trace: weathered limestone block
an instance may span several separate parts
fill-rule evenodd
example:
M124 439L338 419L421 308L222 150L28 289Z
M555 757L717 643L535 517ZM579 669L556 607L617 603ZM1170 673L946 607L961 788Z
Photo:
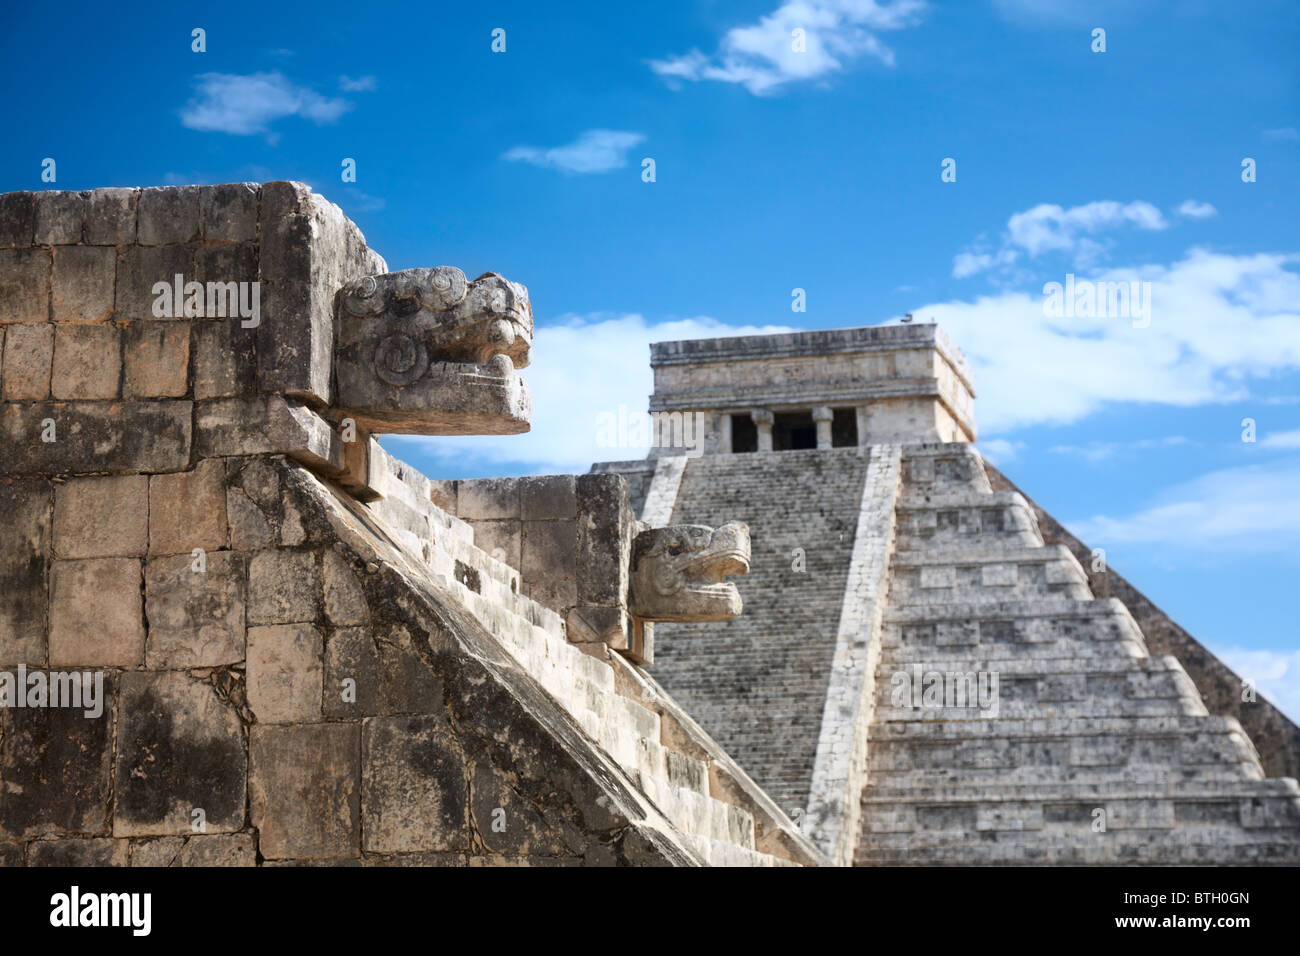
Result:
M148 541L148 477L143 475L122 475L71 479L56 486L54 518L54 555L59 558L88 558L122 556L140 557L146 553Z
M486 762L474 765L469 809L474 830L489 851L519 861L520 865L573 865L582 863L572 855L581 850L584 837L572 827L559 824L552 826L515 788L510 777ZM506 865L505 861L499 857L483 859L483 865Z
M146 647L146 661L150 669L218 667L237 663L245 659L244 593L245 572L243 555L227 551L213 551L204 556L201 570L196 570L196 560L188 553L150 558L145 567L145 600L149 629Z
M256 866L256 846L253 833L236 833L231 834L197 834L186 837L165 837L131 840L131 866L162 867L214 866Z
M44 664L46 657L46 570L49 551L53 492L47 482L34 480L0 481L0 515L4 515L5 533L4 547L0 549L0 665Z
M347 559L340 550L330 549L323 554L322 561L324 606L327 617L337 626L362 625L368 623L370 615L363 588Z
M88 244L108 246L133 243L136 237L136 216L139 190L130 188L99 188L89 193L85 232L85 240Z
M188 324L168 321L136 321L128 324L123 331L123 351L125 368L124 397L131 398L183 397L187 394L190 344L190 329Z
M629 582L628 566L633 538L636 534L636 519L627 500L626 483L621 476L613 474L590 474L578 476L575 487L576 508L579 515L576 551L577 603L582 605L626 607Z
M320 603L320 591L314 552L274 549L257 552L249 561L247 620L248 625L311 622L317 619Z
M332 405L331 379L334 342L334 299L336 291L353 277L386 271L382 259L366 248L359 230L339 209L300 183L274 182L262 186L259 214L261 299L262 313L275 321L263 321L258 329L259 382L263 391L304 397Z
M13 474L88 474L108 472L172 471L188 467L191 435L191 403L179 400L117 403L43 403L26 405L10 404L0 410L0 445L6 449L6 470Z
M401 626L377 632L369 627L348 627L335 629L328 639L325 660L324 709L327 716L349 718L400 713L435 713L443 708L443 682L417 654L407 630Z
M104 673L99 717L86 717L86 708L54 707L0 707L0 736L4 743L0 756L0 836L24 839L45 835L108 833L114 720L115 676Z
M113 314L115 293L116 249L105 246L71 246L54 249L52 281L52 317L55 322L106 322Z
M556 609L566 609L576 604L579 598L576 577L576 554L578 531L574 521L524 521L523 525L521 562L520 571L529 596L545 606Z
M454 851L471 849L468 813L469 787L467 762L446 719L429 716L374 717L364 721L362 742L365 759L363 771L362 818L366 852Z
M27 190L0 194L0 246L28 246L33 244L34 238L36 211L36 194Z
M38 840L29 845L27 865L31 866L54 867L86 867L127 866L129 859L129 841L109 838L70 838L68 839Z
M652 621L691 621L726 620L737 616L742 610L741 598L735 585L722 578L748 573L750 553L749 531L746 525L732 522L715 529L700 525L675 525L642 531L634 541L631 562L632 589L629 609L635 618Z
M203 284L206 291L209 283L251 283L259 281L259 262L257 246L251 241L199 246L194 251L194 280ZM215 310L205 312L205 318L216 321L231 322L255 334L264 314L258 288L258 316L246 316L239 312L239 306L246 306L245 311L252 312L252 287L240 294L237 290L232 297L221 297L214 302Z
M520 482L515 479L482 479L457 483L457 515L465 520L508 519L518 520L520 516Z
M197 548L207 551L223 549L228 541L225 504L225 470L222 461L208 460L199 463L192 471L163 475L155 475L150 478L149 500L150 554L190 553Z
M51 379L51 394L55 400L110 400L118 397L121 369L120 331L112 325L64 325L56 326L54 357Z
M125 247L122 257L118 263L115 294L114 317L119 321L136 321L164 317L154 315L153 307L157 297L153 291L154 285L159 282L174 283L176 274L188 282L193 272L193 250L189 245L148 246L144 245L130 245Z
M141 563L138 558L95 558L86 559L55 560L51 567L49 649L50 666L135 667L143 663L145 634L142 614Z
M203 235L208 242L253 240L257 236L260 184L249 182L216 185L202 188L200 192L200 203Z
M141 246L160 246L190 242L199 239L200 205L200 187L195 186L145 188L141 190L138 201L138 225L137 240Z
M3 397L9 401L42 400L49 398L54 349L54 326L50 324L10 325L6 329L3 365Z
M86 209L88 194L74 191L51 190L37 193L35 228L35 242L39 245L61 245L74 244L81 241Z
M254 395L257 389L257 369L254 348L257 330L245 327L238 321L218 320L209 322L198 322L193 325L194 375L195 400L215 399Z
M49 321L48 295L50 286L51 254L47 249L16 248L11 250L0 250L0 323L33 324Z
M247 670L248 703L260 724L307 723L320 721L322 704L323 640L316 628L308 624L248 627Z
M235 708L220 698L214 686L181 672L131 672L122 675L117 742L113 831L115 836L190 834L196 808L202 810L208 832L232 832L244 827L247 760L242 726Z
M250 779L251 823L259 832L259 846L264 859L323 859L357 857L360 852L360 722L275 726L254 725L250 733L251 774Z
M347 284L338 295L338 339L333 360L339 388L337 405L373 431L430 434L512 434L528 430L532 408L526 387L516 370L528 366L533 328L532 312L526 289L491 272L469 282L458 268L442 266L364 277Z

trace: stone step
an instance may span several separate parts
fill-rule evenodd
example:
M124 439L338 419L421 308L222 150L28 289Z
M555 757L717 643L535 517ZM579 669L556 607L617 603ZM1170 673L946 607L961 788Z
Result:
M1147 652L1143 635L1126 607L1115 598L1081 599L1046 598L1038 601L1007 601L965 605L930 604L887 608L882 625L882 657L892 660L909 661L931 653L938 657L977 654L982 657L1020 658L1025 656L1064 657L1107 655L1119 657L1145 657Z
M1133 768L1121 784L1080 779L1052 782L1033 778L1019 779L992 771L975 771L978 777L954 773L948 781L934 780L922 785L907 785L890 775L875 775L862 796L863 806L914 803L973 803L997 801L1044 803L1125 800L1192 799L1209 800L1222 799L1299 801L1300 785L1292 778L1241 779L1237 777L1220 779L1195 777L1176 779L1160 768Z
M883 660L876 673L876 708L873 719L878 722L901 721L971 720L987 718L1018 719L1088 717L1147 717L1170 715L1205 716L1207 712L1197 690L1175 658L1099 658L920 660L905 664Z
M1293 865L1300 860L1300 852L1287 841L1240 844L1228 847L1213 842L1190 844L1180 840L1155 843L1140 839L1131 841L1099 841L1092 844L1064 841L1049 846L1006 843L969 842L956 846L913 848L899 847L887 848L868 843L860 844L854 861L856 866L1074 866L1171 865L1190 866Z
M686 835L704 840L728 843L741 848L753 850L755 846L755 831L753 816L742 808L705 796L694 790L677 786L666 780L647 774L633 775L644 793L677 828Z
M909 834L919 838L912 845L935 845L993 832L1022 832L1028 834L1040 831L1073 830L1081 834L1089 833L1093 826L1104 826L1106 832L1126 830L1186 830L1198 827L1223 828L1233 831L1237 839L1252 839L1253 831L1300 827L1300 813L1290 800L1222 800L1190 798L1153 799L1096 798L1078 801L1014 801L954 803L872 804L863 808L863 832L888 845L890 835Z
M917 492L930 488L966 487L983 492L992 492L979 453L967 443L922 443L903 445L903 475L906 491Z
M1240 727L1214 729L1214 717L1165 716L1125 719L1119 722L1135 725L1154 722L1201 721L1206 727L1145 734L1134 728L1108 733L1051 733L1026 731L1027 726L1046 723L1106 723L1110 718L1076 718L1057 721L938 721L922 724L914 722L874 725L870 732L868 766L871 774L890 771L921 771L1034 768L1051 774L1050 768L1114 768L1157 766L1179 769L1192 767L1239 766L1243 776L1263 776L1258 754ZM888 737L889 730L908 727L907 736ZM956 727L968 730L964 738L951 733ZM937 728L930 735L920 728Z
M1265 779L1262 769L1240 763L1204 764L1185 766L1160 763L1101 766L1038 763L1012 767L930 767L897 769L871 768L866 794L904 794L919 800L929 793L999 794L1014 797L1016 793L996 788L1029 788L1039 786L1053 790L1077 785L1109 792L1113 788L1139 786L1162 788L1192 784L1209 786L1218 785L1253 784Z
M982 493L964 488L958 491L915 492L901 496L897 508L896 548L900 550L917 550L934 546L970 546L1017 545L1027 547L1042 546L1044 542L1033 514L1022 495L1013 492Z
M896 551L893 556L889 600L895 606L931 604L960 604L975 605L992 601L1029 600L1050 596L1083 600L1093 597L1083 570L1069 549L1059 544L1037 548L975 549L928 549L924 551Z

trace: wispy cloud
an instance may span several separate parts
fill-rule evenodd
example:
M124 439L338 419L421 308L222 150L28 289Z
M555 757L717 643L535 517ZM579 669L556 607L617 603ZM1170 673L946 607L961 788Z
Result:
M1205 219L1217 215L1217 210L1212 204L1200 202L1189 198L1179 205L1177 209L1178 215L1188 218L1197 219Z
M979 393L978 414L982 431L995 436L1012 428L1038 424L1070 424L1112 403L1141 402L1184 407L1246 399L1253 385L1300 368L1300 254L1266 253L1236 256L1192 249L1174 263L1141 265L1097 271L1089 278L1109 282L1150 282L1149 327L1134 328L1131 319L1100 316L1060 318L1045 316L1042 286L1034 283L977 298L919 305L912 311L940 323L974 366Z
M446 464L480 469L481 475L498 475L503 464L517 469L519 461L526 463L528 473L584 473L594 461L644 458L649 446L602 447L599 414L617 415L621 404L629 414L643 413L654 383L649 363L649 343L656 341L792 331L786 326L731 326L705 316L652 323L639 314L597 314L564 317L553 324L538 325L533 350L535 361L522 373L532 395L534 413L530 433L505 438L486 436L422 438L385 435L384 442L401 458L404 447L416 447Z
M1050 252L1065 255L1079 268L1095 263L1106 250L1106 246L1091 237L1103 232L1129 227L1150 231L1168 229L1168 223L1158 208L1145 201L1121 202L1103 199L1067 209L1055 204L1042 204L1014 214L1009 218L997 249L990 250L985 243L978 241L955 257L952 274L956 278L965 278L997 266L1009 267L1026 255L1032 259Z
M1027 447L1026 442L1017 440L995 439L981 439L978 443L978 448L983 456L995 464L1005 464L1009 463L1018 457L1020 452Z
M1097 462L1107 460L1123 454L1160 448L1176 447L1192 444L1186 436L1167 436L1162 438L1125 441L1095 441L1082 445L1056 445L1048 449L1050 453L1075 457L1091 462Z
M371 75L355 78L345 75L339 77L339 88L346 92L368 92L376 90L378 86L377 78Z
M1296 489L1300 487L1300 460L1291 459L1272 465L1251 465L1215 471L1162 491L1148 507L1121 517L1099 516L1067 523L1071 531L1087 542L1118 544L1142 544L1189 549L1231 549L1246 552L1293 550L1300 541L1300 508L1296 508Z
M1294 721L1300 721L1300 650L1270 650L1250 649L1235 645L1212 647L1213 652L1240 677L1253 681L1255 688Z
M1271 449L1300 449L1300 430L1287 431L1268 434L1258 441L1259 447ZM1300 489L1297 489L1297 498L1300 499ZM1299 502L1296 507L1300 507Z
M868 55L891 67L895 61L894 52L881 42L876 32L902 29L918 22L926 4L917 0L789 0L770 14L760 18L757 23L733 28L724 35L714 56L709 56L696 49L682 55L650 61L651 70L664 77L693 81L707 80L740 84L755 95L764 95L787 83L818 78L844 69L852 61Z
M1293 127L1283 127L1264 130L1262 136L1265 141L1273 142L1292 141L1300 140L1300 131Z
M297 85L278 72L243 75L211 73L199 75L195 95L180 112L183 125L191 129L241 135L266 134L275 121L296 115L317 124L335 123L352 105L344 99L324 96L306 87Z
M605 172L626 166L628 151L646 139L642 133L602 129L591 129L582 133L573 142L560 146L548 148L529 146L516 146L503 155L505 160L524 162L537 166L581 174Z

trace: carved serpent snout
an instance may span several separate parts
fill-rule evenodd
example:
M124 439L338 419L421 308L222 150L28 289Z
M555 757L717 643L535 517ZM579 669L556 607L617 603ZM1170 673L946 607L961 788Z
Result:
M715 529L700 525L676 525L644 531L634 539L632 548L630 610L633 616L648 621L693 621L726 620L738 615L742 609L741 597L734 584L724 581L725 577L747 574L749 568L750 542L748 527L744 523L732 522Z
M337 406L374 431L425 434L504 434L528 431L532 408L527 390L517 370L530 365L533 318L527 288L490 272L470 281L458 267L440 266L358 277L338 291L334 364Z

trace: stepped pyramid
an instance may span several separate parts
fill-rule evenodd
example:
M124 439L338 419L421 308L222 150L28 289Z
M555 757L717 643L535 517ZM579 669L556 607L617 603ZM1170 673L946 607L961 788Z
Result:
M650 409L674 420L647 461L599 463L593 471L623 474L646 521L709 524L722 515L748 523L754 543L750 574L738 582L745 612L726 622L657 623L653 671L660 682L838 864L1231 864L1300 862L1300 793L1295 780L1300 740L1296 727L1266 701L1242 702L1240 680L1112 570L1084 573L1091 553L982 459L973 446L973 378L962 356L933 324L658 343L651 347L656 386Z

